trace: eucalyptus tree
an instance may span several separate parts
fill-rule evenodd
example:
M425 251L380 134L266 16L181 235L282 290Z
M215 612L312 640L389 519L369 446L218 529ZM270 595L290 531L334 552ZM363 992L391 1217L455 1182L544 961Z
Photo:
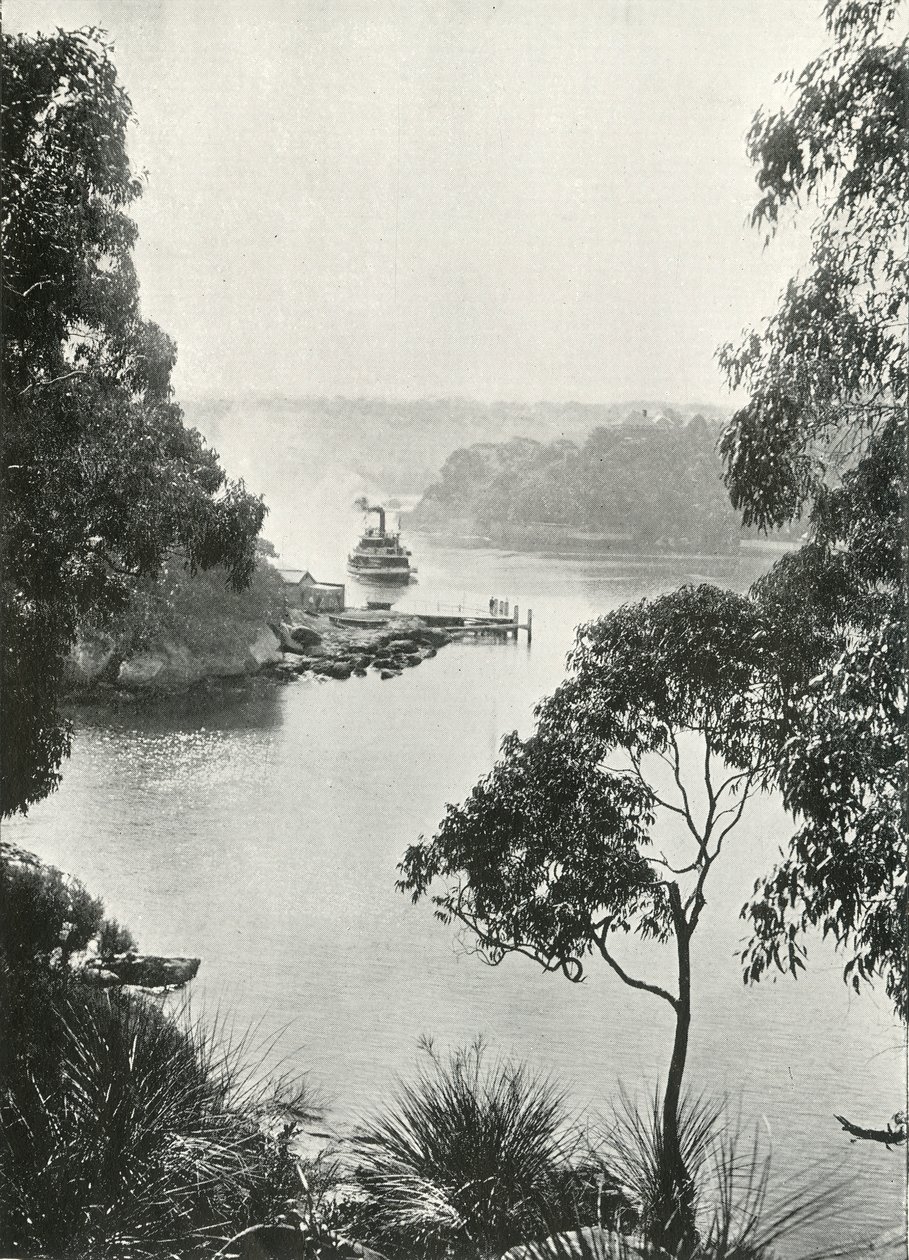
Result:
M781 863L758 886L747 912L755 929L745 973L754 980L774 965L793 972L802 964L804 929L819 928L847 953L845 976L856 987L881 977L900 1017L909 1015L907 975L906 724L907 464L906 431L909 358L909 130L909 54L905 4L883 0L829 0L824 10L831 46L797 76L788 76L789 102L775 114L758 113L748 138L761 192L752 220L769 244L781 222L812 214L810 259L763 325L719 352L730 386L748 391L748 402L735 415L721 442L729 494L747 523L769 529L803 517L810 541L782 562L755 589L799 678L799 701L778 728L774 778L797 824Z
M519 953L575 982L583 981L591 958L601 961L625 986L650 994L670 1010L675 1029L661 1108L666 1180L654 1220L655 1240L677 1255L694 1236L695 1192L679 1146L679 1108L692 1020L691 943L707 904L709 877L752 797L764 782L768 716L775 714L784 683L760 608L746 597L703 585L624 607L579 629L567 679L537 708L535 731L526 740L513 733L503 741L501 758L461 805L450 805L435 835L408 848L398 886L416 900L429 895L442 922L463 925L486 961L495 965ZM673 950L675 982L671 988L637 973L622 956L622 938L630 934L664 943Z
M69 742L68 726L59 712L62 666L82 616L99 620L124 608L136 580L155 576L165 557L176 557L192 571L224 565L235 589L246 585L254 568L255 542L266 509L242 484L229 481L198 433L185 427L170 384L176 348L159 327L142 318L132 252L137 230L127 212L143 187L130 165L126 140L133 113L102 33L89 29L32 38L4 36L3 147L4 320L2 505L4 631L2 677L5 727L2 754L3 813L23 810L54 788Z

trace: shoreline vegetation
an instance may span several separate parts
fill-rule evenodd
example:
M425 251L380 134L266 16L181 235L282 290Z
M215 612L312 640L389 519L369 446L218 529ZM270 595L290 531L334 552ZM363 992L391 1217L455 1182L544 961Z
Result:
M425 1038L420 1069L343 1134L334 1131L312 1083L304 1079L263 1079L257 1065L268 1058L268 1047L192 1018L188 1003L167 999L196 975L130 970L137 943L82 883L7 843L0 869L5 1000L12 1035L3 1044L0 1162L4 1239L15 1240L16 1254L138 1260L179 1256L192 1260L469 1260L507 1256L515 1260L667 1260L654 1237L665 1172L660 1142L660 1097L641 1109L619 1091L614 1114L576 1116L557 1080L534 1073L519 1060L492 1054L482 1041L442 1054ZM768 1211L768 1164L756 1147L730 1132L723 1102L687 1097L680 1107L680 1136L694 1180L701 1242L694 1256L720 1260L771 1260L773 1244L796 1227L848 1211L840 1186L800 1187Z
M229 590L219 570L193 576L175 565L139 589L122 617L99 626L85 625L67 660L64 673L65 698L70 702L102 704L142 698L148 701L223 686L258 677L286 683L308 674L317 679L343 680L375 670L386 681L429 659L450 640L448 635L410 615L388 614L379 628L338 626L322 615L287 606L280 574L260 555L250 586L240 594Z
M715 555L736 554L745 531L730 504L723 482L718 446L726 422L667 409L654 415L634 409L609 425L598 425L577 441L560 438L546 443L522 436L498 443L482 442L453 451L408 518L412 528L481 545L523 550L554 549L595 553L695 553Z
M635 412L579 434L562 423L577 406L536 408L545 437L488 441L469 424L414 512L413 525L521 546L590 539L643 554L735 555L749 532L805 540L744 596L701 584L620 608L580 628L564 683L537 707L533 736L506 735L500 760L401 860L397 889L467 933L490 964L519 953L577 983L590 959L672 1009L675 1027L664 1092L645 1109L605 1096L606 1136L567 1112L559 1085L477 1044L440 1056L428 1041L424 1071L360 1125L349 1150L308 1158L299 1145L320 1110L307 1083L258 1077L268 1051L199 1022L132 979L189 979L195 958L152 973L134 938L79 881L18 850L0 859L0 997L6 1025L0 1044L0 1223L4 1253L61 1260L497 1260L775 1260L783 1235L821 1220L830 1239L851 1204L829 1177L773 1208L759 1145L738 1146L725 1105L686 1095L694 930L707 903L704 881L752 794L777 791L791 819L776 863L755 885L741 960L746 981L802 969L812 931L834 937L855 992L880 982L899 1020L907 1020L905 837L906 412L905 105L909 47L894 30L897 7L865 0L827 0L828 47L795 78L784 109L756 115L747 143L761 195L751 220L770 239L791 208L815 207L810 258L766 322L717 354L728 387L749 397L723 428L712 416ZM229 475L173 397L174 342L141 314L130 208L143 191L127 152L134 114L103 31L4 36L4 494L3 813L25 813L57 788L72 736L63 695L156 696L245 676L392 679L435 654L447 636L412 621L338 635L330 622L290 613L261 535L267 505ZM632 931L675 954L673 990L624 969L613 940ZM697 827L678 740L702 738L706 819ZM680 816L689 854L657 851L652 830L658 807ZM884 1131L836 1118L855 1139L905 1143L905 1112ZM899 1237L859 1239L880 1256L903 1253ZM431 447L438 436L412 403L408 413Z

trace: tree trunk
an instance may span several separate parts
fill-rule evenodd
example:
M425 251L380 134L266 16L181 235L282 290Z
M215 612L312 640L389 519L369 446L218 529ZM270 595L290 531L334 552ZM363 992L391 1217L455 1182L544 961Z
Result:
M668 891L677 945L678 973L678 996L675 1033L662 1110L662 1166L660 1170L663 1183L657 1224L658 1236L655 1240L672 1256L686 1257L694 1241L694 1186L682 1153L679 1132L679 1110L688 1043L691 1011L690 998L690 931L684 912L678 887L675 883L668 885Z

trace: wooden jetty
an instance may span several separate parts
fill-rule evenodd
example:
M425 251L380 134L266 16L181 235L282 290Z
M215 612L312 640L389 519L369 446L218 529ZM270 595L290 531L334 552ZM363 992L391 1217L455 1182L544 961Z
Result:
M448 634L459 637L490 635L517 639L522 630L526 635L528 644L532 642L533 622L533 613L531 609L527 609L525 621L521 623L519 606L515 605L510 615L492 614L482 611L463 608L459 605L443 611L438 605L436 612L419 612L415 614L428 625L444 629Z

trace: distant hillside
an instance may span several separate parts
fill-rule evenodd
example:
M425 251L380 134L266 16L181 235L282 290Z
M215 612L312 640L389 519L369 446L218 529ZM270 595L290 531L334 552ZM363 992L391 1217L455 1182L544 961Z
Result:
M564 437L582 441L593 428L619 424L629 412L663 413L681 420L699 412L711 420L725 415L716 407L698 405L672 406L660 400L597 404L539 402L534 404L490 403L454 398L409 401L252 395L236 399L196 398L183 403L187 417L236 467L235 448L242 446L249 468L246 478L255 485L251 472L257 457L280 454L284 461L299 461L300 471L308 477L338 463L388 492L420 493L437 475L453 448L480 442L499 442L518 435L546 441Z
M621 424L599 425L580 443L563 438L544 443L523 436L503 443L477 443L454 450L410 517L411 526L430 531L486 537L498 545L534 548L576 544L721 553L737 549L742 529L725 491L716 444L723 423L697 415L686 423L677 412L653 414L643 408L625 415Z
M618 427L630 413L663 414L680 421L699 410L711 420L723 415L716 407L670 406L658 401L595 404L541 402L530 405L504 402L486 403L456 398L413 401L251 395L233 398L196 397L182 400L188 422L199 429L220 454L234 476L243 477L250 488L264 495L270 511L264 530L290 564L302 564L331 578L342 574L345 553L361 524L351 505L358 495L417 496L436 480L451 451L478 443L499 443L520 435L546 443L564 438L582 443L593 429Z

